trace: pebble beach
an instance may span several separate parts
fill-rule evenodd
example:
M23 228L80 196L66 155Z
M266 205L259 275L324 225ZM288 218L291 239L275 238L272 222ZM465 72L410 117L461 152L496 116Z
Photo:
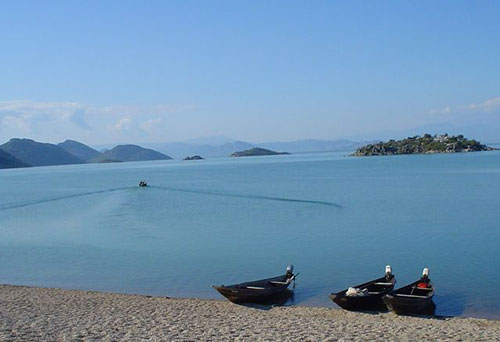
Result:
M0 341L147 341L385 341L500 341L500 321L462 317L444 318L426 318L398 316L391 313L372 314L347 312L339 309L295 306L275 307L251 307L233 304L224 300L186 299L72 290L55 289L5 285L0 285Z

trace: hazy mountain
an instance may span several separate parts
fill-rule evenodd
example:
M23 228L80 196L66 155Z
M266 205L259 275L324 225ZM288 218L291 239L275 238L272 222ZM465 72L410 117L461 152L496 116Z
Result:
M376 142L373 140L368 140L360 141L344 139L330 140L307 139L291 141L256 143L240 141L223 136L212 137L197 139L193 139L180 142L150 143L140 143L141 146L148 147L173 157L181 159L189 155L200 155L203 157L215 157L228 156L235 152L249 149L255 147L259 147L279 151L286 151L292 153L308 152L355 151L356 149L369 143ZM100 150L104 148L109 148L113 145L100 145L95 147Z
M57 145L73 155L84 161L89 161L94 158L96 158L101 154L99 151L95 150L84 144L73 140L67 140Z
M322 140L308 139L284 142L253 143L234 140L224 137L216 137L212 140L207 138L199 140L204 141L210 140L213 142L220 140L229 140L221 144L200 144L194 143L195 139L184 142L158 143L143 144L143 145L157 150L177 158L182 158L188 155L200 155L204 157L211 157L228 156L232 153L257 147L269 149L276 151L286 151L291 153L310 152L341 151L354 151L358 148L372 141L366 141L360 142L343 139L335 140Z
M0 169L11 168L28 167L31 166L27 164L18 159L1 149L0 150Z
M137 145L119 145L111 149L100 152L82 143L72 140L68 140L57 145L37 142L29 139L12 139L0 147L2 149L20 162L30 166L77 164L85 162L158 160L171 159L170 155L180 159L190 155L199 155L203 157L226 157L235 152L252 149L256 147L279 151L286 151L291 153L333 151L353 151L370 142L359 142L343 139L330 141L310 139L283 142L253 143L235 140L222 136L217 136L180 142L140 144L149 148L144 148ZM112 146L101 145L100 148Z
M257 146L277 151L285 151L293 153L308 152L316 152L339 151L353 151L367 143L365 142L357 142L344 139L333 140L329 141L327 140L306 139L300 140L285 142L273 142L256 144Z
M199 145L210 145L217 146L222 145L226 143L232 143L237 141L233 139L225 136L211 136L209 137L197 138L184 141L185 143Z
M8 142L0 146L0 148L23 162L33 166L63 165L72 164L79 164L84 163L84 161L56 145L48 143L42 143L29 139L25 139L13 138Z
M144 148L140 146L136 145L118 145L112 149L102 153L95 158L90 161L94 162L98 162L107 160L114 161L139 161L158 160L162 160L173 159L169 156L161 153L151 149Z
M204 156L228 156L233 153L239 151L246 150L256 146L250 143L239 141L235 141L233 142L228 142L221 145L216 146L206 145L202 145L197 148L197 154Z
M198 154L197 149L200 145L193 144L182 142L172 142L168 143L141 143L140 145L144 147L150 148L160 152L168 155L174 158L183 158L188 155L193 155Z
M256 146L257 145L240 141L231 141L219 145L203 144L197 144L190 142L153 143L145 144L143 145L169 155L175 158L183 158L189 155L199 155L203 157L211 157L228 156L234 152L248 149Z

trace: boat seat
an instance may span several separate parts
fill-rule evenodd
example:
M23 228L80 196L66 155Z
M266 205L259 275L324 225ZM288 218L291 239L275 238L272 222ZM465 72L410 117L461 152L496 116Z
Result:
M247 289L263 290L265 290L265 288L263 287L250 286L246 286Z
M385 282L376 282L378 283L374 283L374 285L386 286L390 286L394 284L393 283Z
M383 293L382 291L378 292L368 292L369 295L377 295Z
M418 298L428 298L428 296L415 295L407 294L396 294L395 296L403 297Z

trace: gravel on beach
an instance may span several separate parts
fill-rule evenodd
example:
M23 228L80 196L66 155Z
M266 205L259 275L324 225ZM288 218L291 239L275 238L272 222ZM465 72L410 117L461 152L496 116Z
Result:
M313 341L500 341L500 321L471 318L423 318L398 316L391 313L373 314L349 312L338 309L296 306L267 308L236 305L224 300L180 299L87 291L54 289L5 285L0 285L0 341L79 341L83 342L100 341Z

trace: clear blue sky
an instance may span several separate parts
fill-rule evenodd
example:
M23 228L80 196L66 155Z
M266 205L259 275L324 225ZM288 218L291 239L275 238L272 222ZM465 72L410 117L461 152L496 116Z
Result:
M119 142L162 142L221 135L256 142L309 138L332 139L344 137L367 139L426 131L461 131L489 141L500 140L500 1L100 1L10 1L2 3L0 13L0 142L19 136L54 142L72 138L95 144Z

